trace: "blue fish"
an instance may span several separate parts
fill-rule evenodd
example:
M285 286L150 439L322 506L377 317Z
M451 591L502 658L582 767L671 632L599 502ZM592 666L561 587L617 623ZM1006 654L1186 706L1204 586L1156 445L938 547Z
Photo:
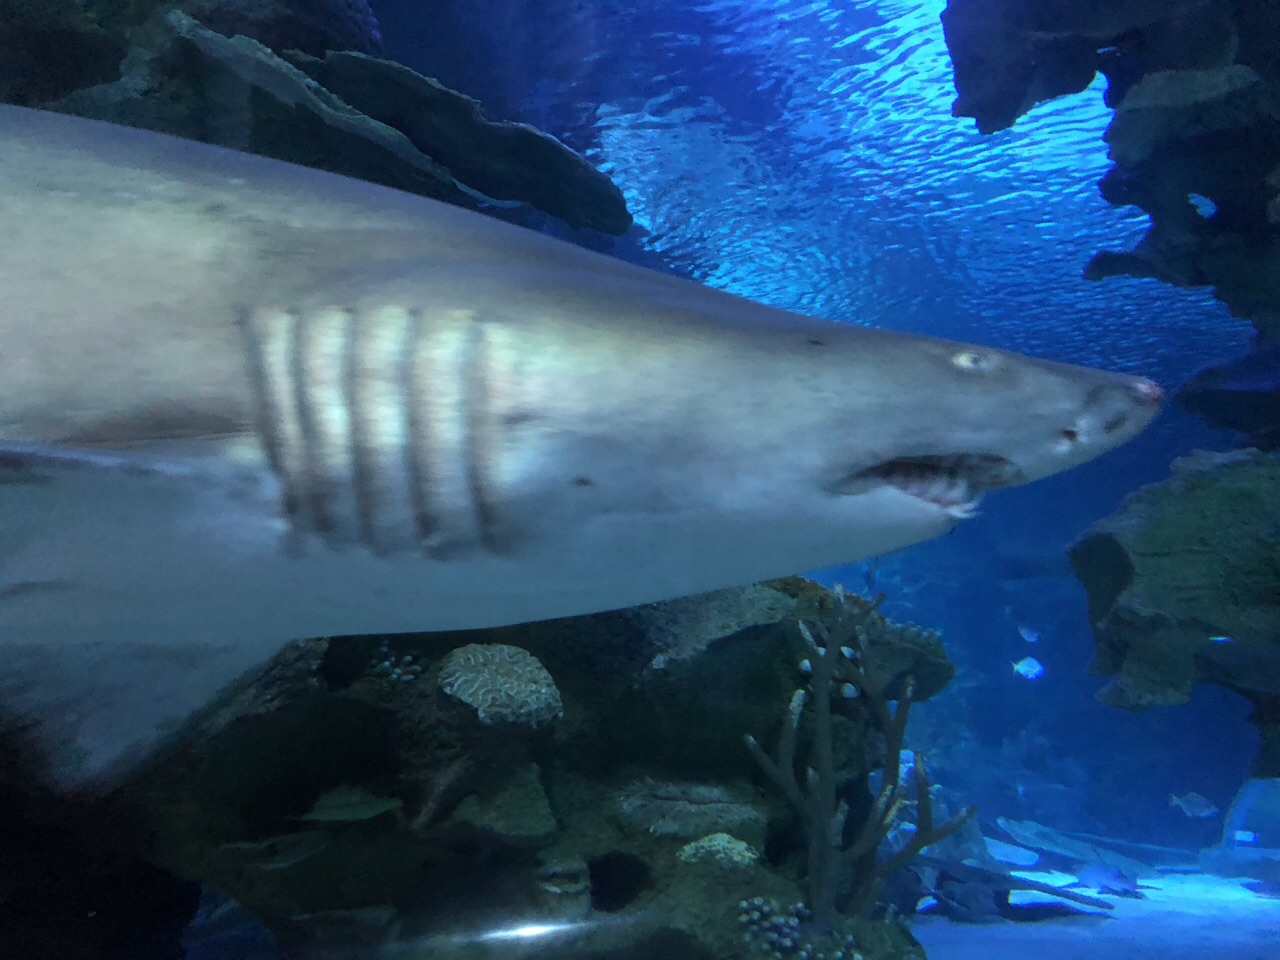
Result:
M1012 664L1013 671L1022 677L1028 680L1038 680L1045 672L1045 668L1038 660L1032 657L1026 657L1021 660Z
M1221 644L1234 642L1234 638L1226 635L1215 635L1208 638L1211 643Z
M1030 643L1039 643L1041 636L1038 631L1028 627L1019 625L1018 629L1018 633L1025 642Z

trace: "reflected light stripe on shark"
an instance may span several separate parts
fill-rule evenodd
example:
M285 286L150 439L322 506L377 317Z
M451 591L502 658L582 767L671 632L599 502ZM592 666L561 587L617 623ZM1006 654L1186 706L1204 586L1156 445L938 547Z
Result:
M1002 351L798 317L437 203L337 176L142 131L14 107L0 107L0 705L32 729L54 781L66 788L104 789L156 751L186 720L294 638L471 628L587 613L719 588L884 553L950 531L986 491L1056 473L1108 451L1138 433L1159 408L1160 388L1140 378L1046 362Z

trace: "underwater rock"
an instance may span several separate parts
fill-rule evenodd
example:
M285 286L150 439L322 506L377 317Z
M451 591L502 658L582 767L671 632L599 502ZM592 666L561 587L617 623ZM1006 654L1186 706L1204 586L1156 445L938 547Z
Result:
M1267 884L1280 885L1280 778L1254 778L1245 782L1237 792L1224 819L1222 838L1219 843L1202 851L1199 858L1201 868L1207 872L1230 877L1250 877Z
M525 845L547 838L559 829L541 780L541 772L537 764L531 763L516 770L494 790L470 795L461 802L454 813L453 820L483 831L507 843Z
M367 54L379 54L382 48L382 39L377 20L367 0L180 0L175 4L168 0L150 0L150 3L133 0L134 18L145 10L175 7L214 30L227 36L245 35L275 50L295 50L314 55L321 55L328 51L356 51Z
M243 35L274 49L294 49L317 55L333 50L352 50L374 55L382 49L378 25L366 0L131 0L126 4L116 0L0 0L0 101L37 108L79 89L116 80L123 57L158 11L178 9L225 36Z
M122 36L105 28L89 16L83 4L69 0L41 2L26 0L0 0L0 101L23 106L38 106L86 86L108 82L117 77L120 62L127 50L127 43Z
M352 52L331 52L321 59L286 51L284 57L346 103L375 120L404 133L417 148L450 171L461 184L497 201L523 202L551 214L575 228L588 228L615 235L623 235L633 222L620 188L554 137L522 123L488 121L480 103L398 63Z
M441 691L473 708L480 723L485 725L512 724L534 727L559 719L564 711L559 691L552 676L534 656L524 649L506 644L468 644L449 653L441 664L438 681Z
M952 115L974 118L980 133L991 133L1008 127L1039 102L1087 89L1098 70L1110 67L1101 51L1121 51L1137 37L1150 38L1144 45L1145 64L1197 65L1206 61L1213 63L1225 56L1228 37L1204 28L1205 8L1215 6L1200 0L1088 0L949 0L942 16L945 37L954 66L957 95Z
M832 595L823 587L796 577L770 582L738 592L743 605L737 618L722 615L732 607L729 596L707 595L699 613L696 598L644 611L646 636L663 644L629 689L618 691L611 705L602 705L598 715L603 743L642 762L653 761L689 780L711 776L728 781L753 778L758 771L741 746L744 733L771 741L801 673L800 666L806 655L794 618L823 610ZM948 659L939 634L913 624L896 624L873 611L867 624L872 680L893 698L900 695L909 677L914 684L912 699L920 702L939 693L954 676L955 667ZM862 741L863 731L849 717L836 717L837 743L853 756L852 740ZM870 605L869 599L851 596L851 603ZM706 641L721 629L729 632Z
M629 612L650 643L659 646L662 652L649 665L655 669L667 669L674 662L701 654L714 642L753 627L775 624L794 615L798 604L797 592L803 588L795 577L793 581L776 581L723 590L636 607Z
M1197 453L1175 462L1171 479L1142 488L1127 498L1115 515L1098 523L1070 548L1071 563L1087 592L1096 645L1093 673L1114 677L1097 696L1102 702L1128 708L1185 703L1196 681L1224 686L1251 701L1264 739L1257 772L1264 776L1280 774L1280 739L1268 735L1280 708L1280 543L1280 455L1248 450L1223 454Z
M1175 395L1174 404L1181 409L1198 414L1212 427L1236 431L1246 436L1237 446L1249 446L1264 450L1280 448L1280 343L1256 343L1250 352L1234 360L1204 368L1195 374Z
M1104 865L1137 876L1149 875L1153 872L1152 867L1146 862L1127 855L1095 838L1088 838L1055 829L1033 821L998 817L997 824L1022 847L1056 855L1076 864L1091 864Z
M666 604L501 629L420 635L352 637L294 643L202 716L168 755L126 785L111 801L140 826L136 852L176 874L222 890L271 933L285 955L429 945L433 956L468 956L478 931L536 916L571 925L554 947L559 957L642 956L655 943L685 956L727 960L741 955L743 930L733 905L756 897L790 905L802 895L795 866L802 844L783 834L779 797L765 798L750 779L759 776L741 735L750 729L771 737L801 674L796 616L831 602L828 590L795 578ZM906 692L904 677L918 670L932 692L952 671L936 633L880 618L866 598L852 597L869 629L868 667L884 687ZM864 702L841 699L835 748L851 774L884 761L884 736L867 734ZM855 936L865 960L901 960L920 951L898 922L843 916L840 937ZM762 856L767 843L783 851L784 864ZM414 682L394 677L388 662L410 671ZM582 923L608 912L618 923Z
M1234 797L1223 822L1223 842L1268 848L1280 851L1280 778L1253 778L1244 783Z
M161 20L143 45L134 46L122 65L120 80L78 91L45 106L49 109L159 131L343 174L472 208L475 201L456 186L448 170L420 152L402 133L364 116L258 42L242 35L229 39L176 10Z
M242 35L229 38L176 10L146 29L120 66L120 79L73 92L43 105L50 109L168 133L343 174L472 209L491 203L487 190L508 201L513 216L527 210L522 201L577 226L593 226L620 233L631 223L622 196L609 179L559 142L527 125L488 123L476 102L394 64L355 53L322 62L296 53L293 59L334 77L378 113L379 120L362 112L254 39ZM386 87L380 98L370 91L378 83Z
M1214 70L1163 71L1147 75L1132 87L1115 109L1115 115L1104 136L1109 146L1111 159L1123 167L1135 167L1150 158L1158 148L1171 142L1192 139L1252 124L1267 107L1266 86L1259 75L1250 67L1235 64Z
M1280 92L1249 66L1235 64L1220 69L1168 71L1146 75L1120 102L1105 138L1115 165L1100 182L1104 198L1116 206L1136 205L1153 217L1141 242L1129 252L1101 251L1086 265L1086 279L1099 279L1119 275L1154 278L1178 285L1216 285L1218 297L1249 319L1266 320L1268 316L1246 306L1261 295L1264 307L1277 282L1268 250L1266 209L1272 195L1266 178L1280 156Z
M1088 280L1120 275L1153 278L1177 285L1214 287L1214 296L1266 334L1280 340L1280 240L1274 229L1280 218L1280 61L1273 38L1280 34L1280 7L1270 0L1130 0L1114 3L1055 0L950 0L942 19L955 70L955 115L973 117L984 134L1005 128L1040 101L1084 90L1097 70L1108 78L1105 102L1117 112L1106 136L1115 165L1100 182L1104 198L1116 206L1138 206L1152 218L1146 234L1132 251L1099 251L1085 268Z
M617 805L624 823L631 829L646 832L654 836L694 837L723 830L755 827L754 832L762 832L766 817L758 806L759 800L752 791L713 784L656 781L652 778L644 778L627 785L618 796Z

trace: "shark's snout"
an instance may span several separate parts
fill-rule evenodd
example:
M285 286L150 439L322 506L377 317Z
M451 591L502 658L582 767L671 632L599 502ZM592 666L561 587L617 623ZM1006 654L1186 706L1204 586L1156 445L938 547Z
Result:
M1126 377L1119 382L1100 385L1089 392L1081 409L1073 422L1063 428L1061 450L1065 452L1080 443L1091 446L1110 447L1124 441L1145 427L1160 408L1164 395L1163 389L1153 381L1139 377Z
M974 418L979 429L958 429L930 453L919 450L854 469L827 489L839 494L863 494L874 488L890 487L942 509L959 520L972 515L982 496L989 491L1022 484L1069 469L1123 443L1141 431L1159 411L1165 391L1150 379L1060 367L1052 378L1035 383L1024 392L1023 402L979 407L982 413ZM991 432L990 426L1006 412L1017 414L1005 431Z
M1163 401L1165 391L1155 382L1145 378L1136 378L1131 386L1131 392L1138 398L1139 402L1158 407Z

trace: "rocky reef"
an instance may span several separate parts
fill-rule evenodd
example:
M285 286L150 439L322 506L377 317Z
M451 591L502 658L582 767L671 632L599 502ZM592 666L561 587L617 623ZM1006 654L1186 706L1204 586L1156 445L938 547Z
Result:
M366 0L0 0L0 101L37 107L82 87L116 79L121 59L131 45L144 40L151 21L172 9L187 14L227 37L242 35L276 50L296 49L316 56L330 50L351 50L377 55L383 46L378 24Z
M1098 523L1070 548L1071 563L1086 589L1097 648L1093 671L1112 678L1099 695L1101 702L1128 708L1185 703L1195 682L1218 684L1250 700L1263 742L1256 766L1258 777L1280 776L1280 546L1280 455L1244 449L1225 454L1199 453L1175 462L1171 479L1130 494L1116 514Z
M1008 127L1038 102L1084 90L1099 72L1107 78L1106 104L1116 112L1105 136L1114 165L1100 182L1103 197L1116 206L1137 206L1152 218L1146 234L1133 250L1097 252L1084 274L1095 281L1118 275L1153 278L1183 286L1206 286L1238 316L1252 321L1267 338L1280 340L1280 58L1274 38L1280 34L1280 7L1270 0L1121 0L1114 2L1067 0L949 0L942 20L955 71L955 115L974 118L985 134Z
M1103 198L1118 207L1136 206L1151 218L1146 233L1131 251L1097 251L1083 272L1090 281L1122 276L1149 278L1184 287L1206 287L1237 316L1252 322L1258 334L1249 356L1201 371L1177 396L1178 406L1202 416L1212 425L1238 431L1247 445L1273 450L1279 433L1280 341L1280 44L1280 3L1259 0L949 0L942 21L954 67L956 116L972 117L984 134L1007 128L1038 103L1084 90L1099 73L1106 78L1105 104L1115 112L1104 136L1112 165L1099 184ZM1195 682L1217 683L1250 699L1265 742L1258 762L1259 776L1275 776L1280 765L1280 564L1275 548L1280 526L1275 455L1248 449L1226 456L1199 454L1176 463L1172 479L1134 493L1116 515L1098 524L1070 549L1072 564L1088 592L1097 645L1094 671L1113 678L1099 695L1107 703L1133 708L1186 701Z
M18 0L0 0L0 100L146 128L344 174L532 225L536 210L574 227L621 235L632 223L621 193L612 181L556 139L525 124L490 122L479 103L395 63L371 55L380 46L376 25L363 0L276 0L263 4L197 0L179 5L91 3L25 4ZM31 51L42 51L39 63L29 61Z
M1250 352L1241 357L1202 369L1180 388L1173 401L1179 408L1198 415L1211 427L1234 431L1240 435L1237 445L1271 451L1280 447L1280 343L1256 342Z
M936 633L884 619L869 598L833 594L805 580L791 579L622 611L517 627L447 634L319 639L292 644L259 674L205 714L182 742L105 802L81 813L81 823L112 822L106 857L169 877L191 910L195 883L239 904L289 951L375 947L406 956L473 956L481 935L536 924L546 937L523 948L529 956L793 957L799 960L903 960L924 955L903 919L880 896L882 878L952 828L924 774L924 759L901 750L909 703L940 691L954 673ZM809 810L779 785L804 782L803 766L816 767ZM784 745L763 766L757 742ZM38 804L22 813L27 825L41 818Z

